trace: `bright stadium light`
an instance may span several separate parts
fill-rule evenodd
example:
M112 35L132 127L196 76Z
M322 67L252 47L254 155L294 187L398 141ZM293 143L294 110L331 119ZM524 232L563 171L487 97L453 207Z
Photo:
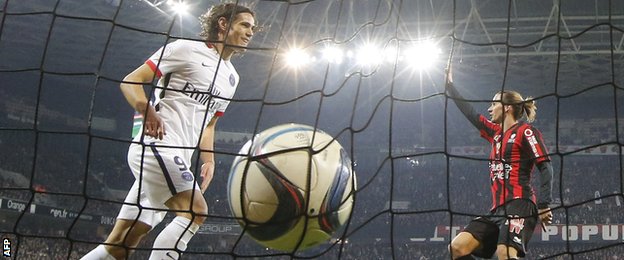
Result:
M353 58L354 54L354 53L350 48L348 51L347 49L346 56L348 58Z
M301 67L315 60L314 59L313 57L312 57L307 53L303 50L298 48L293 48L286 52L284 56L287 65L291 67L296 68Z
M397 57L398 53L398 50L396 46L392 45L391 45L384 48L383 53L384 61L391 63L395 62L396 59L401 59L401 56Z
M185 3L181 1L177 0L169 0L167 3L171 6L172 10L177 14L182 15L186 14L188 10L188 5Z
M328 46L322 51L322 55L323 59L330 63L340 64L342 63L344 54L343 53L340 49L334 46Z
M368 44L363 46L362 46L357 53L356 57L357 59L358 64L362 65L373 66L379 65L383 60L382 54L379 49L372 45Z
M441 52L440 48L430 41L427 41L416 44L406 51L405 58L411 67L417 69L422 70L426 69L430 67L437 61L438 57Z

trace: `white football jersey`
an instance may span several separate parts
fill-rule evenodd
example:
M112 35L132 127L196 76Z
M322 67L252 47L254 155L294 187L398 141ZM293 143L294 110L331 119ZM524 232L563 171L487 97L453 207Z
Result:
M162 89L155 90L156 98L155 105L157 112L164 121L166 134L162 140L145 136L144 143L149 144L154 142L158 145L189 147L186 160L192 156L193 150L198 144L200 134L214 116L221 116L225 111L236 90L239 80L239 76L230 61L222 60L215 48L199 41L183 40L177 40L166 45L153 54L146 62L160 79L158 84ZM134 141L139 141L142 135L137 135Z

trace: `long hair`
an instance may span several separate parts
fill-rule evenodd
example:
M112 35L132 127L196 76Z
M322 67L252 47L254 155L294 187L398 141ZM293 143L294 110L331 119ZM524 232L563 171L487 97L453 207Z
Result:
M497 93L501 96L501 100L503 105L512 105L514 119L518 120L526 116L526 121L530 123L534 121L536 117L536 113L537 109L536 102L532 97L523 98L521 94L515 91L509 90L501 91Z
M199 35L201 37L206 40L211 41L218 41L218 36L219 28L218 21L221 17L225 18L230 24L235 20L237 15L241 13L250 13L255 19L255 13L248 7L240 5L233 3L224 3L215 5L209 9L206 13L202 14L199 18L201 25L202 30Z

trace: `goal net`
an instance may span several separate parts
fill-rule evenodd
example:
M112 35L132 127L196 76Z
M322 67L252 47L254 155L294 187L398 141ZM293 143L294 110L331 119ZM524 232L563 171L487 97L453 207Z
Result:
M624 156L624 93L623 89L624 1L542 0L517 1L333 0L264 1L240 1L253 7L262 30L256 33L245 54L231 59L241 78L236 95L218 124L215 143L216 175L205 195L210 215L189 244L184 259L227 259L235 257L381 259L451 259L446 247L472 218L487 213L491 202L487 159L489 146L444 93L445 68L452 65L456 87L479 113L486 114L494 92L511 89L535 98L538 107L537 120L532 124L542 131L554 168L554 221L544 230L536 229L529 244L527 259L616 259L624 254ZM134 179L125 161L133 124L133 112L118 88L122 79L160 47L176 39L200 39L197 17L219 1L111 0L0 0L0 229L5 255L21 259L77 259L104 241ZM229 166L243 144L255 134L274 125L292 122L310 125L329 133L348 150L358 179L355 204L350 222L327 243L302 252L283 252L262 247L249 238L233 218L226 198ZM173 212L143 240L131 258L148 258L155 235L173 218ZM176 13L170 2L187 4L188 10Z

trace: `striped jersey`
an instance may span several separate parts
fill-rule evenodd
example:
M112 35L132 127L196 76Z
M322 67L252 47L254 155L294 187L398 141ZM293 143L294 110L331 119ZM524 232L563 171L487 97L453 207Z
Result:
M536 164L550 160L548 153L543 141L541 132L531 125L527 123L520 121L503 133L501 125L492 122L482 115L474 115L478 116L478 120L473 120L483 138L490 142L492 148L489 157L489 163L491 187L492 199L492 210L513 199L529 199L536 204L536 198L535 193L531 186L531 173Z

